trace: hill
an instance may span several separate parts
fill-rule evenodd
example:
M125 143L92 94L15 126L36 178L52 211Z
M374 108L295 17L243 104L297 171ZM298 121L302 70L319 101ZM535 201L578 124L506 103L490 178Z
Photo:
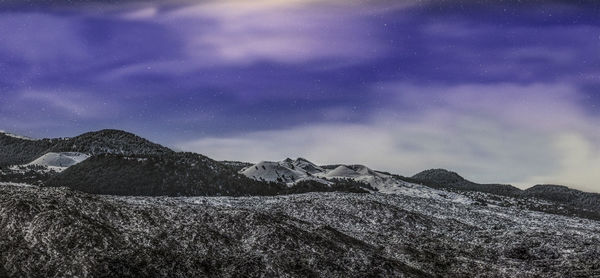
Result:
M479 184L465 179L456 173L443 169L430 169L419 173L410 178L403 178L403 180L419 183L435 188L460 192L479 192L514 198L528 209L536 210L556 214L574 216L600 220L600 194L584 192L559 185L537 185L525 190L522 190L510 185L494 184ZM539 201L528 202L528 199L534 199L548 201L555 204L539 206Z
M78 152L90 155L107 154L132 155L156 155L174 153L170 149L155 143L131 133L119 130L107 129L94 132L90 132L68 139L58 141L47 150L49 152Z
M70 168L50 179L45 185L54 187L63 186L89 193L117 195L148 196L166 195L171 196L179 196L228 195L232 196L249 195L274 195L283 187L279 185L254 181L236 173L232 168L201 155L192 153L178 153L172 152L159 155L141 155L129 156L110 154L103 154L94 156Z
M429 169L421 172L411 177L409 180L420 183L436 188L442 188L465 191L473 191L482 192L506 196L513 196L519 193L521 190L511 185L497 184L479 184L465 179L461 176L454 172L443 169Z
M536 185L523 191L519 194L524 197L532 197L561 203L587 210L600 212L600 194L594 193L584 192L559 185Z

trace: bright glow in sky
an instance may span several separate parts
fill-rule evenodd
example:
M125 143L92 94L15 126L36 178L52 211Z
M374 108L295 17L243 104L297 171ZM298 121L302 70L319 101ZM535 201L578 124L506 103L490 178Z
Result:
M476 182L501 182L526 187L539 183L563 184L588 191L600 191L600 6L587 1L556 1L543 4L498 4L449 1L264 1L54 1L52 5L41 2L6 1L0 4L0 129L33 137L73 136L86 131L108 128L124 129L176 149L199 152L213 158L254 162L302 156L319 163L360 163L407 176L428 168L448 168Z

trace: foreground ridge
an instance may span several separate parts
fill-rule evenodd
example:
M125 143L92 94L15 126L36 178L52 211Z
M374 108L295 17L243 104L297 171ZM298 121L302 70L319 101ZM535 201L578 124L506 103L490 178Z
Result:
M542 276L547 277L591 277L599 274L600 222L505 208L477 207L435 199L424 202L423 198L387 194L314 193L273 197L183 197L177 198L96 196L60 188L42 188L1 185L0 191L0 231L0 274L31 276L180 276L221 276L356 277L375 276L394 277L471 276L490 277L502 273L504 277Z

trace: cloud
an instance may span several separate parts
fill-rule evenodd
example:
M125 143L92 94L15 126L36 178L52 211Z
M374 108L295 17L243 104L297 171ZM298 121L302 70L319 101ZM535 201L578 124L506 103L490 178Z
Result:
M357 124L333 122L309 124L291 128L245 133L227 137L208 137L176 144L179 149L201 152L217 159L240 160L255 162L263 160L278 160L288 157L303 156L321 164L336 163L362 163L377 169L408 175L426 169L439 167L454 170L475 181L509 183L525 188L536 183L560 183L591 191L600 192L596 170L600 167L598 139L599 135L593 124L599 120L579 112L575 88L562 84L539 84L525 85L511 84L416 87L404 84L396 85L388 97L397 101L372 115L366 123ZM399 113L392 108L399 107L401 102L406 108L421 102L425 109L412 108Z
M585 191L600 192L600 173L598 170L600 166L600 147L592 141L581 134L573 133L564 133L556 137L554 141L554 149L561 154L558 161L559 165L557 171L550 174L530 177L526 182L530 184L550 183L566 185L576 187Z
M579 101L582 93L574 85L567 83L531 83L527 84L505 83L483 84L437 85L419 86L407 83L392 83L379 87L385 98L391 99L390 105L399 105L413 107L418 111L423 110L427 112L430 109L437 111L441 109L448 110L455 114L475 115L479 117L487 117L512 126L549 131L560 130L575 130L588 133L597 130L595 126L582 110Z
M353 5L348 6L323 4L315 6L315 2L297 1L255 1L251 3L244 1L211 1L193 5L187 5L158 14L155 9L146 7L137 11L127 13L124 17L161 22L186 39L185 48L189 57L198 62L194 66L201 67L226 64L246 64L264 61L278 63L291 64L323 59L344 59L363 60L383 54L384 47L371 37L373 31L366 20L361 20L353 10ZM347 46L352 41L352 47Z

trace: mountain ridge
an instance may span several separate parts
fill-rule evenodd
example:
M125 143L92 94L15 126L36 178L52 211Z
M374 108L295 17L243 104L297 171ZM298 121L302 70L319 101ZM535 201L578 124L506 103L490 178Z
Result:
M0 151L0 167L0 181L11 182L30 182L55 186L65 185L85 192L105 194L194 195L266 195L320 191L378 192L436 196L443 196L440 192L430 190L423 187L454 192L479 192L514 198L536 198L560 203L576 208L575 211L591 211L600 218L600 194L584 192L563 186L535 186L529 189L522 190L510 185L498 184L480 184L467 180L455 172L443 169L429 169L407 177L374 170L360 164L317 165L302 157L294 159L287 158L279 162L264 161L257 164L242 162L219 162L198 154L176 152L129 132L113 129L104 129L97 131L87 132L71 138L40 139L34 140L16 135L0 133ZM64 167L51 167L41 164L24 164L54 153L60 158L74 152L92 156L91 160L81 159ZM204 158L187 165L177 164L181 160L189 161L190 156ZM6 171L7 162L24 165ZM255 184L250 178L259 182L250 189L244 189L243 184ZM110 162L120 163L127 171L113 167ZM166 182L185 184L177 190ZM149 158L155 165L141 165ZM119 188L124 183L132 184L130 188ZM210 174L213 169L220 169L218 174ZM220 181L228 185L215 187ZM240 174L250 179L235 177ZM80 181L87 181L83 187ZM201 171L198 165L204 165ZM142 186L139 181L146 181Z
M33 144L40 143L41 147L36 148L36 154L43 153L24 163L30 162L47 152L79 152L91 155L100 154L118 154L122 155L159 154L176 152L169 148L150 141L133 133L117 129L101 129L101 130L86 132L74 137L46 138L37 139L19 135L2 130L0 130L0 166L6 166L7 164L3 162L7 152L1 149L7 145L5 141L21 142L26 141ZM454 180L449 183L460 182L467 182L471 184L483 185L467 180L455 172L445 169L437 168L422 171L410 177L402 177L413 181L418 180L424 182L432 183L439 182L448 183L448 180L443 181L438 178L427 177L426 174L446 175L446 177L452 176ZM136 149L124 149L95 146L92 144L112 144L120 140L128 140L143 146ZM299 157L295 160L287 158L283 161L302 161L307 162L319 168L328 169L344 166L351 168L357 166L366 167L360 164L345 164L317 165L302 157ZM243 166L246 168L255 164L239 161L221 161L221 162L238 168ZM511 190L521 190L511 185L501 184L489 184L492 185L511 186ZM375 172L383 174L392 174L386 172L369 169ZM575 190L567 186L561 185L555 185ZM78 143L84 143L83 147ZM584 192L595 194L591 192Z

